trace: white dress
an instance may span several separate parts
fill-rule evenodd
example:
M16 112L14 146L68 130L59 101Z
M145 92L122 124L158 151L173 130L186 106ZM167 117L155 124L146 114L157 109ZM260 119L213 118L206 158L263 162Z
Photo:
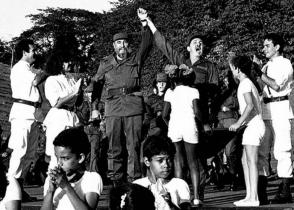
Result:
M57 103L59 98L62 98L72 93L75 83L76 83L73 78L66 78L66 76L62 74L48 77L45 83L45 95L49 102L52 107L49 111L43 122L46 127L46 154L51 156L51 161L49 167L50 168L54 167L56 163L52 162L55 156L54 153L54 149L53 142L55 138L59 133L67 128L77 126L79 122L78 116L73 112L65 109L53 108Z

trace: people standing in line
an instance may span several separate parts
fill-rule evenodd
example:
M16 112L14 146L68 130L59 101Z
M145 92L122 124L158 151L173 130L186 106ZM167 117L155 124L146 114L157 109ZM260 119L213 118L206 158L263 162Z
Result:
M213 107L214 99L218 91L218 71L213 63L209 61L203 57L204 43L204 39L201 35L193 34L188 38L187 43L187 50L189 53L189 57L190 58L186 59L183 54L178 52L165 38L158 30L150 18L146 15L145 19L154 36L155 42L157 46L169 60L173 64L179 66L182 64L185 64L193 69L192 75L196 76L194 78L193 87L197 88L200 94L201 101L200 106L200 110L203 116L203 125L200 126L204 129L200 129L206 131L211 131L211 125L213 120L210 119L211 113L215 112L211 108ZM198 164L200 167L200 200L204 201L204 189L205 185L206 177L205 169L206 161L203 157L199 157Z
M190 200L190 192L188 184L182 179L173 177L173 160L175 153L175 148L171 141L167 138L162 136L153 136L148 137L145 144L143 149L144 163L147 168L147 176L136 180L132 183L138 184L149 189L153 194L155 198L155 210L169 210L188 209L191 207Z
M34 54L35 50L33 41L25 39L18 42L15 48L16 56L19 61L15 64L11 70L10 77L12 93L13 103L8 120L11 122L11 137L10 135L8 146L12 151L9 164L8 175L8 179L15 177L17 179L23 191L22 185L23 182L21 178L23 174L27 173L23 170L29 170L30 163L23 158L27 152L27 147L30 142L29 135L31 127L35 120L35 115L36 109L39 105L40 96L37 87L39 80L38 72L33 69L31 65L35 61ZM23 190L24 195L23 200L31 200L29 196Z
M93 102L100 94L104 85L106 88L105 115L106 121L106 131L109 142L108 155L108 176L115 186L126 181L132 181L142 176L141 175L140 160L139 160L142 125L144 108L143 101L143 95L141 91L141 70L152 43L152 38L150 30L146 27L146 22L142 22L142 40L139 49L131 52L129 34L122 32L118 33L113 36L113 43L114 53L102 59L100 65L96 74L92 80L101 84L99 90L93 92ZM125 146L127 150L127 162L125 159ZM138 16L142 15L142 10L138 10ZM123 168L127 163L127 171ZM89 86L88 91L94 91Z
M50 75L47 79L45 83L45 95L51 106L51 108L47 114L45 118L43 123L46 128L46 155L50 156L49 169L53 168L57 165L57 161L54 154L54 150L53 141L59 133L67 128L71 127L75 127L79 125L79 120L77 116L74 111L74 107L75 103L78 93L75 89L76 82L74 78L70 78L65 75L65 72L69 70L69 61L66 61L60 53L56 52L51 55L48 59L46 66L46 72Z
M243 125L247 125L247 126L243 134L242 142L243 148L242 159L242 163L244 175L246 190L246 196L244 199L234 202L234 205L239 206L260 206L257 189L258 181L258 170L257 166L258 158L258 150L259 146L263 139L265 132L265 127L264 123L262 119L261 111L261 103L257 88L255 86L251 80L251 73L252 63L251 59L247 56L237 56L229 59L230 68L235 78L240 81L237 92L237 96L240 108L240 113L241 115L237 122L236 122L229 127L229 131L236 131Z
M271 203L291 203L292 201L290 186L291 181L293 177L293 169L291 157L292 153L291 136L291 121L293 118L293 112L289 100L289 95L292 89L291 85L293 81L293 68L289 59L282 56L285 44L283 38L277 34L267 34L264 38L263 47L263 51L268 61L261 70L256 69L257 74L264 85L263 91L262 114L266 127L265 139L260 146L259 153L259 187L260 191L258 195L262 198L261 203L269 203L266 194L267 181L266 176L270 175L269 159L270 149L273 141L273 151L275 159L277 159L277 172L278 176L281 180L277 194Z
M91 172L86 170L86 160L90 150L90 144L86 134L81 127L76 128L71 128L61 131L54 140L53 144L56 158L59 165L50 170L44 185L44 199L41 210L51 210L53 209L62 210L66 209L71 210L77 209L82 210L97 209L99 198L103 189L103 183L100 175L96 172Z

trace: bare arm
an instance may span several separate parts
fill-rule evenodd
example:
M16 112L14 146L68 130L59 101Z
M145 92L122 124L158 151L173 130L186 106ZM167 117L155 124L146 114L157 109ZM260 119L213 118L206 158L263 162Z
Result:
M248 92L243 94L244 98L245 98L246 106L244 111L240 117L237 122L230 126L229 129L231 131L235 131L241 126L243 122L245 122L248 117L254 108L252 93L250 92Z
M280 86L277 84L275 80L269 77L265 74L263 73L260 78L261 78L262 82L263 82L271 88L278 92L280 90Z

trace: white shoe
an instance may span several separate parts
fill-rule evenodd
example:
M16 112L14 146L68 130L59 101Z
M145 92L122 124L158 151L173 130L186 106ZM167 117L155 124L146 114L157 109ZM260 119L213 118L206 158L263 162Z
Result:
M203 204L203 202L202 201L198 199L194 199L192 203L193 206L198 206Z
M244 202L240 202L236 204L236 206L245 207L247 206L256 207L260 205L260 202L258 201L242 201Z
M240 203L245 201L245 199L243 199L239 200L232 203L236 206Z

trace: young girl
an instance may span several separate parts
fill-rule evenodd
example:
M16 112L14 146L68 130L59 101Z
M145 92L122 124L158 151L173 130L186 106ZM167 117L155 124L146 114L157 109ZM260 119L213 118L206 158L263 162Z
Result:
M234 202L234 205L239 206L259 206L259 200L257 192L258 174L257 166L258 154L258 148L263 137L265 133L265 126L261 116L261 104L257 89L253 83L250 78L252 65L252 62L249 57L245 56L238 56L232 58L229 62L230 68L235 78L241 82L238 87L237 94L240 110L241 115L237 122L231 125L229 128L230 131L235 131L242 125L246 124L247 126L243 134L243 138L242 142L243 146L242 163L244 174L246 189L246 197L239 201Z
M190 70L185 67L187 69L174 69L174 73L170 74L172 86L166 92L164 99L165 102L162 116L168 125L168 136L175 145L176 151L174 162L175 168L175 177L180 178L184 178L184 174L183 171L185 159L187 159L192 183L194 196L193 205L199 206L202 202L199 198L199 188L200 180L199 163L198 141L199 143L198 137L197 120L201 123L198 103L199 99L199 93L197 89L188 86L189 82L193 79L191 75L183 75ZM182 64L179 68L184 68Z

